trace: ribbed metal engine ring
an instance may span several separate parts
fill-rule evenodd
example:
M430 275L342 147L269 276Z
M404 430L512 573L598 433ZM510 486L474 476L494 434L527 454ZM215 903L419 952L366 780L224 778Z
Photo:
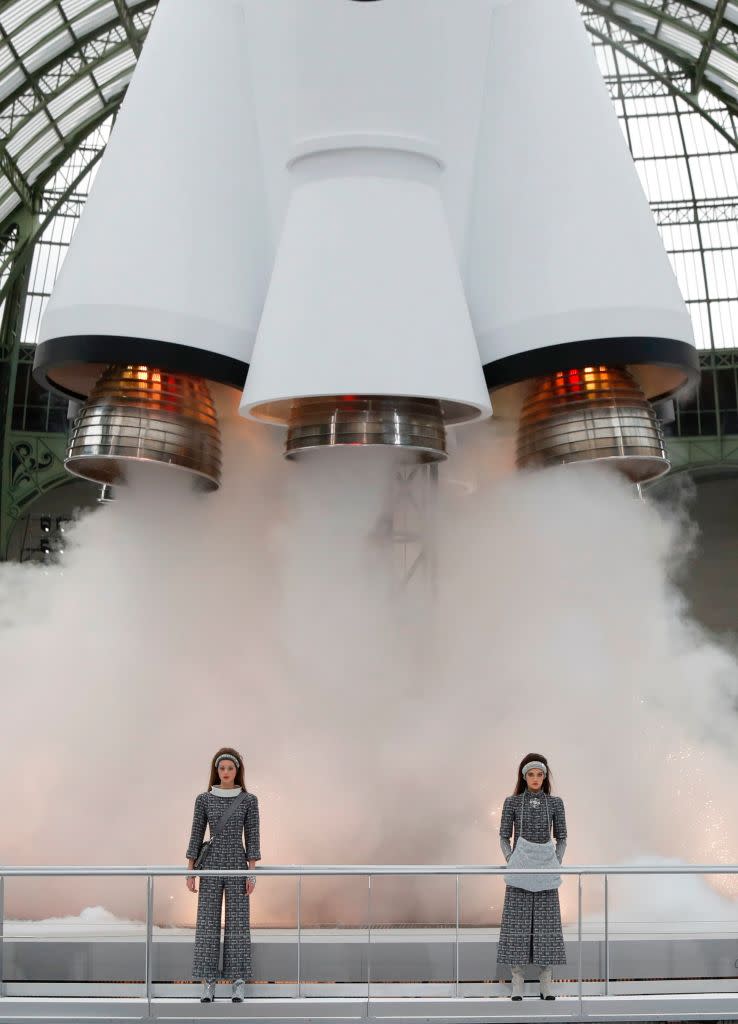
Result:
M539 467L585 461L610 462L636 484L655 479L668 471L669 465L660 424L654 410L632 375L626 369L597 366L564 371L536 380L522 410L518 433L517 462L520 468Z
M201 488L211 490L219 487L221 464L221 445L216 413L208 385L200 378L170 373L146 366L109 366L97 382L74 422L65 461L66 468L75 475L104 484L119 484L125 482L127 468L136 463L159 463L190 473Z

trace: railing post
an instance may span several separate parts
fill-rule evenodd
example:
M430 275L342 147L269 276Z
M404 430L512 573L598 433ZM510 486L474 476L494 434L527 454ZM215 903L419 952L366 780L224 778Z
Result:
M371 979L371 949L372 927L372 905L371 901L372 889L372 876L368 874L367 911L367 1008L366 1017L370 1018Z
M579 1011L580 1018L583 1014L583 959L582 936L582 876L580 872L578 875L578 989Z
M460 969L459 941L460 937L460 878L458 874L455 877L455 887L456 891L455 896L456 909L455 924L455 996L459 997Z
M147 878L146 923L145 975L145 983L146 997L149 1019L151 1016L152 986L152 953L153 925L153 889L154 883L153 876L149 874Z
M609 930L609 894L608 875L604 874L604 891L605 905L604 909L605 917L604 923L605 927L605 996L609 995L610 985L610 953Z
M301 995L301 897L302 875L298 875L297 882L297 993L298 999Z
M0 998L3 998L5 994L4 969L4 916L5 912L4 901L4 876L0 873Z

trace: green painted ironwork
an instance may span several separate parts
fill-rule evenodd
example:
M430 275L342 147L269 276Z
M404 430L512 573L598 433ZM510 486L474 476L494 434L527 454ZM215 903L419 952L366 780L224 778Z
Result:
M659 0L658 7L650 0L578 0L580 8L590 11L618 26L685 71L692 85L692 92L703 90L713 93L733 114L738 114L738 103L735 97L706 75L712 53L721 54L735 62L736 54L719 36L721 28L738 30L738 26L725 20L726 3L719 3L717 11L706 12L695 6L693 18L686 16L684 0ZM684 39L684 50L674 43L674 38ZM672 35L660 33L663 26L673 29Z
M667 450L671 465L670 474L688 472L698 477L706 474L729 473L738 473L738 435L718 437L676 437L668 439Z
M17 473L11 454L11 437L13 404L20 353L20 337L28 274L27 268L15 281L5 298L0 335L0 441L0 451L2 460L0 468L0 558L4 558L13 519L12 511L15 507L13 478ZM13 253L19 251L23 243L32 233L35 226L33 214L24 210L18 217L17 232L14 237Z
M0 307L3 311L0 329L0 472L0 561L6 557L12 533L17 523L26 516L30 505L42 495L70 480L63 466L66 443L66 401L40 389L31 376L35 346L24 341L24 318L29 302L38 300L33 294L32 259L38 245L55 245L53 229L50 243L44 242L44 233L60 215L77 220L85 203L87 189L81 185L102 155L107 132L102 132L77 150L64 169L39 196L36 212L20 211L12 228L0 240ZM41 261L42 277L45 281L45 257Z
M630 61L646 72L653 80L661 83L669 93L699 114L733 147L738 148L738 137L703 108L694 95L679 86L673 77L664 74L653 67L652 63L640 57L621 42L591 24L588 27L590 35L622 54Z
M8 263L0 265L0 281L4 270L8 268L6 278L0 286L0 304L4 301L10 289L19 276L24 273L30 264L35 245L47 227L67 200L72 196L81 182L102 157L105 149L100 149L92 154L90 158L61 194L55 200L51 206L39 217L35 227L18 248L8 259ZM109 116L109 111L105 111L105 117Z
M141 36L137 31L130 11L124 0L114 0L115 7L119 18L125 30L127 38L137 58L140 54L142 45Z
M11 85L0 103L0 232L14 219L18 206L33 210L46 181L63 165L79 144L99 123L118 110L150 24L158 0L86 0L72 7L57 0L39 0L20 6L0 0L0 44L11 59L5 68L3 81Z
M69 481L69 476L64 468L64 457L66 446L66 435L59 433L37 433L9 432L5 447L7 463L7 475L3 487L2 526L0 530L0 556L5 558L13 529L30 504L43 494Z

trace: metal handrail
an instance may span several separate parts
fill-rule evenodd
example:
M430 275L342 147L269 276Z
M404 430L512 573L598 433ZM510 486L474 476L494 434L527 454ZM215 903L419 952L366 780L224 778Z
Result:
M372 879L378 876L451 876L456 880L454 995L459 997L460 891L460 878L467 876L504 876L508 869L500 865L281 865L261 866L257 869L191 869L186 867L159 865L135 866L0 866L0 1000L5 994L3 967L4 880L11 877L141 877L146 879L145 962L143 992L151 1017L154 896L155 878L193 876L200 877L247 876L257 870L260 876L293 877L297 879L297 995L302 995L301 941L302 937L301 884L304 877L317 876L330 877L351 876L367 878L367 1017L369 1017L371 993L372 911L371 901ZM604 928L605 956L605 993L610 991L609 875L647 876L652 875L707 875L738 874L738 865L583 865L551 868L515 868L515 874L547 874L577 877L577 999L580 1018L583 1012L583 914L582 881L584 877L603 877L605 905Z
M138 876L142 877L193 876L202 877L247 876L256 872L261 876L307 877L312 876L362 876L401 875L420 876L424 875L471 876L479 875L504 876L508 870L506 866L491 865L265 865L254 868L230 869L220 868L207 870L165 865L125 866L0 866L0 877ZM602 865L562 866L550 868L515 868L515 874L549 874L573 876L648 875L738 874L738 864L732 865Z

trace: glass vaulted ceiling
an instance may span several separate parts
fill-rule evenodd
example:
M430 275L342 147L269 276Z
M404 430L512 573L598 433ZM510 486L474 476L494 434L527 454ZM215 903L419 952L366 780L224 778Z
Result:
M89 132L117 108L130 79L156 4L151 0L0 0L0 225L18 206L33 207L37 199L38 184L51 176Z
M738 347L738 2L722 0L579 0L579 5L618 116L693 321L697 345L703 350Z
M711 89L731 104L738 102L738 0L578 0L582 8L605 17L614 24L631 30L634 37L647 42L657 51L671 59L688 73L690 92L697 94L701 88Z
M704 349L734 347L738 336L738 0L577 0L639 173L686 300L692 312L699 346ZM111 119L122 99L156 7L156 0L0 0L0 238L12 235L12 225L24 207L48 225L36 242L30 288L35 314L24 326L22 341L35 342L35 327L56 273L34 273L48 262L44 249L55 230L49 214L69 214L63 183L69 178L69 193L77 202L53 262L58 271L83 204L77 175L67 172L79 147L104 146Z

